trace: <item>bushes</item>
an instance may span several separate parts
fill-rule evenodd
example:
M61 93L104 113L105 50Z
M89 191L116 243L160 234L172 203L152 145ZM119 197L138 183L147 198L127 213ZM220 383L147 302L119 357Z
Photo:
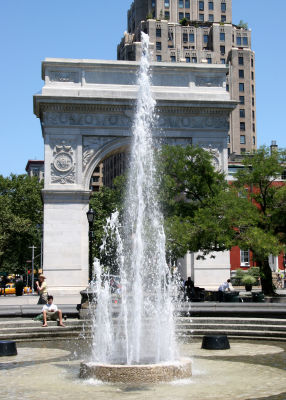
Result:
M255 285L259 285L259 280L260 276L259 271L259 267L252 267L247 271L241 269L237 269L235 272L234 280L233 284L236 286L243 286L247 284Z

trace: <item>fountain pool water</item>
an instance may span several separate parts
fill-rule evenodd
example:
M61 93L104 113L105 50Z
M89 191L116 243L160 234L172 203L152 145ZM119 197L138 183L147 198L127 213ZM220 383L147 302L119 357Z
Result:
M96 280L93 284L97 302L94 314L92 361L81 365L81 377L95 376L110 381L126 381L151 382L191 376L191 360L179 360L175 336L175 326L173 317L172 282L169 269L166 262L165 237L163 226L163 217L160 211L156 188L157 184L154 154L154 141L152 135L154 120L155 101L152 96L149 72L149 37L142 32L142 54L138 79L138 95L133 130L127 193L123 218L120 229L118 222L118 213L113 214L107 225L112 231L117 243L117 260L120 272L121 298L119 316L115 324L112 318L112 306L109 283L99 262L95 261Z

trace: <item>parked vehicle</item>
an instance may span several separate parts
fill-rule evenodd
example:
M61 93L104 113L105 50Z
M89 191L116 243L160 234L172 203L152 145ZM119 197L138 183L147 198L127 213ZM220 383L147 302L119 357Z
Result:
M15 283L8 283L7 285L6 283L5 289L5 293L8 294L16 294L16 290ZM25 286L24 289L23 288L25 294L31 292L31 289L29 287Z

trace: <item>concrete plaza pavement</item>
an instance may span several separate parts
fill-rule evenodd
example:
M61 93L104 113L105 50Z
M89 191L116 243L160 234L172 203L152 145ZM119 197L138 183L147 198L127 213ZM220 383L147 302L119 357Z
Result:
M0 307L5 306L3 307L13 306L32 305L36 305L40 297L36 294L32 295L33 294L26 294L22 296L10 295L7 294L6 296L2 295L0 297ZM54 304L76 305L80 303L81 301L81 297L80 293L76 294L68 294L62 295L58 294L54 295Z

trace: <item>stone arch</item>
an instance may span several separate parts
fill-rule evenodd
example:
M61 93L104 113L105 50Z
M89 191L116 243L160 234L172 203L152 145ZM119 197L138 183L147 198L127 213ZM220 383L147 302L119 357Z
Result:
M130 146L131 141L131 137L124 137L126 138L121 138L110 141L105 144L98 149L93 151L94 152L90 159L85 171L83 175L83 186L84 190L89 190L90 182L93 172L97 165L105 158L110 154L117 151L125 149Z

